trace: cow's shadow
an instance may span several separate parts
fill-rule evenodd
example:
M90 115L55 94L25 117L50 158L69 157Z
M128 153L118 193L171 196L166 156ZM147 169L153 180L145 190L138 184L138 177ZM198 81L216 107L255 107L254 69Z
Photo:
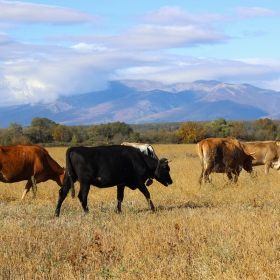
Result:
M188 209L205 208L212 208L214 204L207 202L200 203L189 201L187 203L179 205L169 206L164 206L158 205L160 206L156 207L156 211L165 211L163 210L171 211L177 209Z
M198 203L190 201L187 202L187 203L179 205L167 206L163 206L161 205L157 206L154 212L149 209L140 209L134 212L140 213L147 212L155 213L157 212L168 211L172 211L178 209L187 209L206 208L210 208L214 207L213 204L208 202Z

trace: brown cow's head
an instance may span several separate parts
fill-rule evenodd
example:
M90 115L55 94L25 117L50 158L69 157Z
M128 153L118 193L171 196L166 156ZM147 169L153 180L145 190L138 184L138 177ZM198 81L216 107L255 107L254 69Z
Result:
M64 180L66 170L63 166L62 170L63 168L63 173L60 173L59 176L59 186L62 187Z
M252 161L256 159L257 158L255 154L255 152L251 153L248 153L244 152L245 156L245 158L243 164L243 169L248 172L251 173L253 170L252 165Z

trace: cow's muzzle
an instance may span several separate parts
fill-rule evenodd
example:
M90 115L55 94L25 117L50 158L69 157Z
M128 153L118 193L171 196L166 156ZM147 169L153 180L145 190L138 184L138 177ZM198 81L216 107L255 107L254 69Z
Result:
M174 182L172 180L170 181L165 183L164 186L168 187L170 185Z

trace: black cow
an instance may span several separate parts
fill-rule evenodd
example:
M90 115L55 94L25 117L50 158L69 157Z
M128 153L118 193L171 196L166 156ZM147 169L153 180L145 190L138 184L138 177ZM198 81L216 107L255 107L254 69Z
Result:
M58 217L60 213L60 208L71 187L72 190L72 197L74 197L74 182L80 181L80 189L78 197L85 212L88 212L87 200L90 184L100 188L112 187L117 185L117 211L121 213L121 204L123 200L125 185L133 190L138 189L143 193L147 200L152 211L156 210L150 198L150 194L144 183L149 178L154 178L165 186L173 183L169 173L170 170L167 159L163 158L159 160L150 157L140 152L139 150L129 146L114 145L112 146L86 147L73 147L68 149L66 153L66 171L63 185L60 189L58 203L54 214Z

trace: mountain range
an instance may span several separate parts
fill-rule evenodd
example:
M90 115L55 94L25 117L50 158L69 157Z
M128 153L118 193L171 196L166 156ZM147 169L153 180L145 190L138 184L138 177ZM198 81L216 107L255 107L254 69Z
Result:
M203 121L212 120L222 118L229 120L254 120L260 118L278 119L280 116L280 92L267 89L258 88L248 84L239 85L224 83L217 81L205 81L201 80L189 83L179 83L168 85L156 81L138 80L122 80L110 82L107 90L69 96L62 96L54 102L46 104L27 104L14 106L0 107L0 127L8 127L11 122L16 122L24 126L28 126L33 118L38 117L44 117L61 124L72 125L89 125L120 121L131 124L166 122Z

